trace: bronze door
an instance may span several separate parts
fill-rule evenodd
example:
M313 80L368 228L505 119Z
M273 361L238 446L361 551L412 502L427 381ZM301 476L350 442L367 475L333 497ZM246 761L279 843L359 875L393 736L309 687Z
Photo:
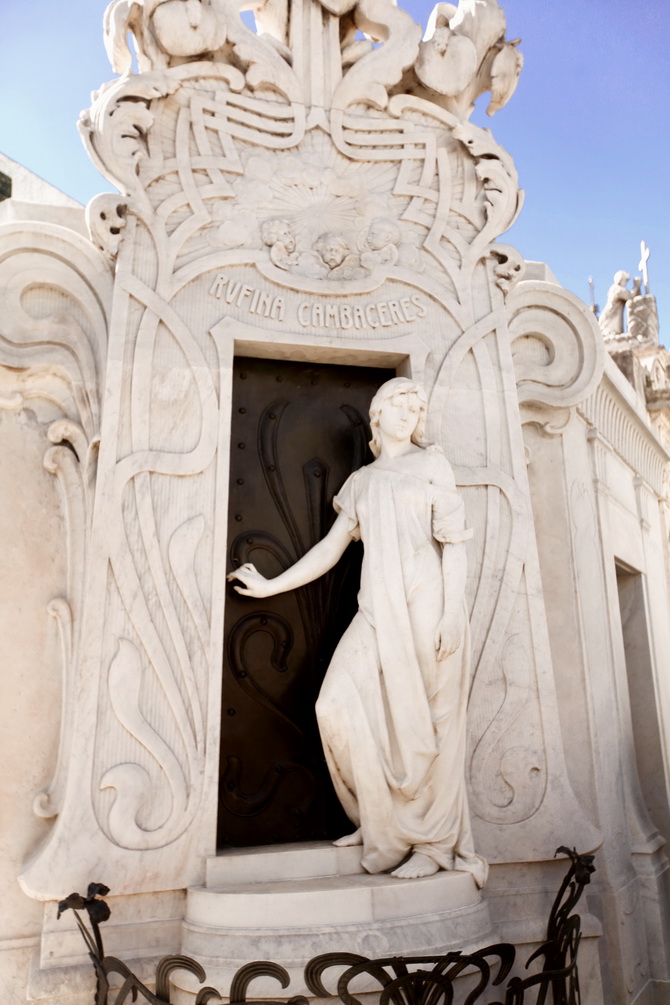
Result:
M326 577L295 592L259 600L239 596L229 583L227 590L224 645L218 829L218 846L242 846L337 837L350 826L335 796L325 764L314 713L315 700L335 646L356 611L362 545L352 544L339 564ZM324 536L335 518L331 500L351 472L369 461L368 403L379 385L395 374L390 370L257 359L237 358L234 365L228 539L230 568L251 560L264 575L276 576Z

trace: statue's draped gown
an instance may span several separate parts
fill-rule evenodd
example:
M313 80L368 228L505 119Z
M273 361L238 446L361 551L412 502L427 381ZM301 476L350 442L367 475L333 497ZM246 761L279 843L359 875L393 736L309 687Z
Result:
M474 853L465 788L466 707L469 681L469 633L467 615L463 618L465 628L457 651L438 662L434 639L444 609L442 550L467 540L472 532L465 529L463 503L456 490L450 466L439 448L432 447L365 466L350 476L334 500L335 509L348 518L351 538L365 542L358 611L337 647L319 695L316 711L324 750L337 795L350 819L363 830L363 867L373 874L397 866L410 850L418 850L435 861L441 869L469 870L480 887L486 881L487 863Z

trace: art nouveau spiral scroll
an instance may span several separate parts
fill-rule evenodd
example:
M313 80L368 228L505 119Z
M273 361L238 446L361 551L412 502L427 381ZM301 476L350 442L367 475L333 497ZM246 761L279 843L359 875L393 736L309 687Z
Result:
M552 283L520 283L507 300L510 336L520 403L535 403L559 408L573 405L583 400L598 380L604 365L605 350L594 316L578 298Z
M60 812L66 782L75 710L75 696L80 657L85 578L88 562L100 433L101 401L113 283L106 259L78 234L50 224L7 224L0 228L0 288L3 306L0 328L0 366L6 367L3 384L14 392L0 401L0 409L16 410L46 406L46 414L53 416L46 429L44 466L58 481L66 524L67 585L65 595L53 598L47 609L59 627L63 670L60 742L56 766L48 788L36 796L34 810L41 817L52 818Z

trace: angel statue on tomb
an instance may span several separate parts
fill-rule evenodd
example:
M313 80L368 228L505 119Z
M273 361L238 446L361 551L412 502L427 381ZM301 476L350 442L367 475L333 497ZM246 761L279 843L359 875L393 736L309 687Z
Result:
M621 270L615 274L613 282L608 291L607 301L599 318L599 326L604 336L614 336L623 334L625 330L624 319L624 310L628 301L632 299L634 293L626 288L631 275L625 271Z
M489 866L474 850L465 785L466 709L470 671L469 623L465 599L466 567L465 541L473 535L465 526L464 507L449 464L441 449L424 441L428 400L422 386L401 376L384 383L370 403L373 462L351 474L333 501L338 516L329 533L290 568L268 580L249 562L228 575L241 595L262 598L299 588L326 573L336 564L352 540L363 540L364 550L358 612L338 643L315 706L322 743L336 793L357 830L335 842L336 846L363 845L362 865L370 874L391 871L394 877L409 879L432 875L441 869L469 871L480 888L485 883Z

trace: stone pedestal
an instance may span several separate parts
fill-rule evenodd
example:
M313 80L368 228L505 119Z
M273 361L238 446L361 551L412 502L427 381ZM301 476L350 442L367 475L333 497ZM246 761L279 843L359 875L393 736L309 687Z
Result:
M188 889L181 952L198 960L207 971L207 982L226 995L237 968L255 960L270 960L286 968L292 981L287 989L281 989L275 978L257 977L249 991L249 997L288 998L296 994L309 994L303 979L304 964L319 953L355 953L373 958L414 954L442 954L450 950L479 947L495 941L488 908L470 875L463 872L442 872L419 880L403 881L386 874L372 876L361 870L361 847L339 848L324 842L231 850L207 861L207 884ZM184 1002L193 1001L199 985L189 973L179 970L174 974Z

